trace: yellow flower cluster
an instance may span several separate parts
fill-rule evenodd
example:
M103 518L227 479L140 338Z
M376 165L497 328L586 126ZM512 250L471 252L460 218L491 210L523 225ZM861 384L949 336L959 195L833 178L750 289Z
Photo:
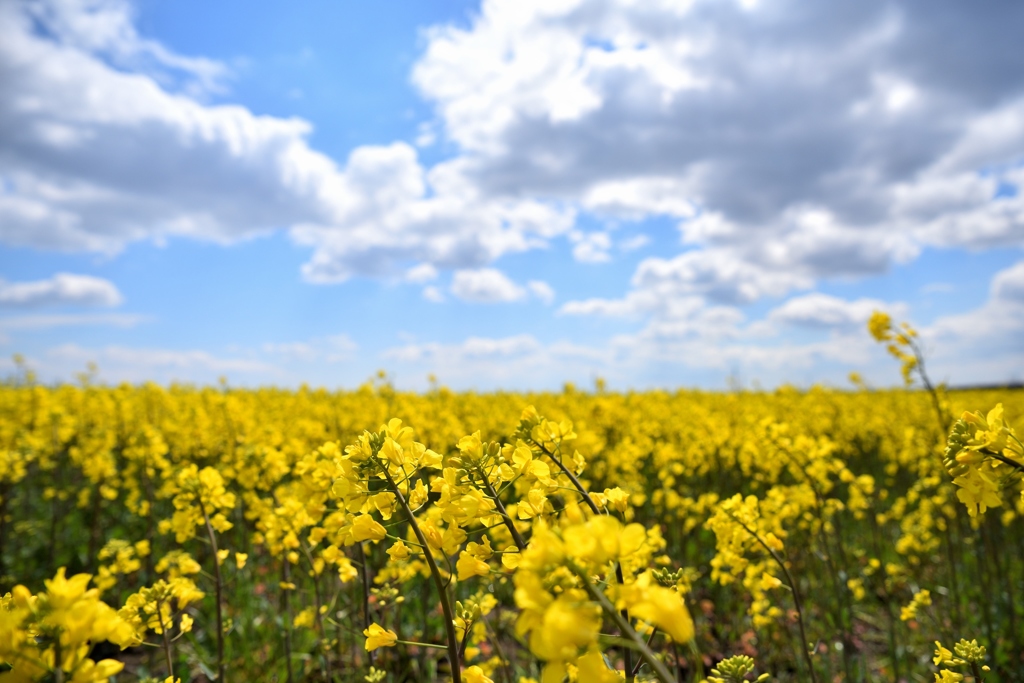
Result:
M905 384L909 385L913 383L913 374L921 364L921 358L920 351L915 341L918 336L916 330L907 323L902 323L899 328L894 328L891 318L888 314L876 310L868 321L868 329L873 338L880 343L886 343L886 350L901 363L901 371Z
M64 568L60 568L54 577L45 582L45 591L34 595L23 585L16 586L13 591L0 598L0 662L11 666L10 672L4 676L5 680L29 682L51 680L55 672L60 671L59 679L75 683L101 683L122 670L124 663L111 659L94 661L88 657L92 645L108 640L124 648L139 642L135 629L114 610L100 600L100 589L87 587L92 577L85 573L66 578Z
M555 394L402 393L383 382L347 392L130 387L0 386L0 581L39 586L60 565L89 569L96 580L57 577L81 593L63 613L48 612L51 589L33 598L19 587L3 602L0 658L31 678L46 678L59 661L68 680L96 680L122 663L87 658L103 639L154 648L149 673L184 675L185 664L232 680L328 678L340 670L378 681L385 670L412 680L563 681L675 680L678 672L714 683L752 677L753 661L726 654L744 653L783 680L903 679L931 641L930 628L992 633L993 667L1009 660L1015 644L1012 598L1024 584L1017 544L1024 535L1020 445L1011 418L1024 414L1024 393L961 391L941 397L943 411L1001 404L986 415L966 412L953 428L944 457L935 430L935 403L922 392L780 388L776 392L584 392L570 386ZM880 337L910 354L914 335L879 318L873 324Z
M990 507L998 507L1002 505L1001 491L1017 486L1024 501L1024 486L1020 486L1024 469L1024 446L1012 428L1005 422L1002 404L998 404L984 416L979 412L965 412L954 424L949 436L943 462L958 489L957 496L967 508L971 516L983 513Z

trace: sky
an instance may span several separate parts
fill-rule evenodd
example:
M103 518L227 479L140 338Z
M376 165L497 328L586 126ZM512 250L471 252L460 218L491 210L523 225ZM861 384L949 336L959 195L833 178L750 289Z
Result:
M354 387L383 370L399 388L423 390L433 381L458 389L557 389L568 381L587 389L600 376L613 388L847 385L852 370L877 387L899 382L898 366L865 332L871 311L883 310L918 327L932 379L958 385L1020 381L1024 378L1024 55L1018 46L1024 3L1007 1L745 0L438 0L243 2L232 0L0 0L0 374L10 375L16 353L46 382L71 381L94 362L98 381Z

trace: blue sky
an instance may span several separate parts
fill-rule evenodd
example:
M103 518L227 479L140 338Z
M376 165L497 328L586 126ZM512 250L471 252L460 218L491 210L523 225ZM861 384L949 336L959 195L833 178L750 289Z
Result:
M551 388L605 377L613 387L842 384L852 369L879 385L893 384L898 371L863 331L870 311L882 308L919 326L937 379L962 384L1024 379L1024 91L1024 62L1010 27L1024 23L1020 3L835 2L827 6L772 0L631 3L617 0L346 3L259 3L138 0L10 0L0 10L0 353L21 353L47 382L72 378L93 360L103 381L177 380L204 383L355 386L384 368L400 387L422 389L431 373L455 388Z

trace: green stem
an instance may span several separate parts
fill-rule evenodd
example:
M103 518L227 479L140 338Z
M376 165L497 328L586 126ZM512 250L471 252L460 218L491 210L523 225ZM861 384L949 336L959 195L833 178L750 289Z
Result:
M395 642L407 645L427 648L440 649L447 649L447 645L439 645L431 643L427 643L415 641L400 640L396 640Z
M759 543L770 555L783 571L793 595L795 605L798 615L798 622L801 639L801 650L804 656L813 683L817 683L817 678L808 649L808 642L805 629L803 611L797 585L784 561L760 536L732 514L728 515Z
M310 566L310 574L312 575L314 592L315 608L315 619L321 640L320 644L320 648L323 653L325 679L329 682L333 681L330 659L330 651L329 640L323 624L323 620L321 610L323 603L320 586L319 576L316 572L315 563L313 558L309 550L303 542L300 547Z
M369 569L363 544L361 541L356 544L357 563L360 562L360 572L362 580L362 586L363 594L362 607L363 623L364 629L368 629L370 625L370 607L369 603L370 593L370 582ZM369 664L372 666L375 660L374 651L367 652Z
M917 361L917 369L919 374L926 389L930 394L939 425L940 436L944 438L947 432L948 426L946 417L943 413L940 400L937 392L930 380L925 369L925 364L923 354L918 346L909 335L906 335L910 346L914 353Z
M203 516L213 555L213 563L216 588L216 617L217 639L217 668L218 672L217 681L225 682L223 616L222 615L222 581L216 536L207 512L200 496L196 496Z
M1013 468L1022 473L1024 473L1024 465L1015 462L998 453L985 449L985 454L994 459Z
M524 551L527 545L526 541L516 527L513 521L507 512L500 498L490 482L482 467L478 467L478 471L485 486L489 494L494 501L498 510L516 545L520 551Z
M163 646L165 658L168 670L168 677L173 680L174 676L172 652L171 651L171 645L168 633L168 626L164 624L162 613L162 601L157 599L157 613L162 634Z
M284 641L287 683L293 683L292 660L292 619L290 599L290 589L285 587L282 591L282 599L284 615ZM285 583L290 583L290 564L287 557L287 553L283 553L282 560L282 581Z
M454 625L454 617L442 579L426 538L419 526L405 497L399 489L387 468L387 462L377 461L384 475L401 506L408 516L411 526L418 540L425 548L424 555L433 579L438 590L438 594L445 620L448 656L453 683L461 683L461 664L459 654L459 644Z
M64 683L64 673L62 665L62 657L60 637L60 633L58 630L54 643L54 677L55 683Z
M651 644L658 631L658 627L656 625L652 630L647 640L647 645L649 648ZM636 663L631 671L631 675L635 677L639 671L642 665L643 660L636 662Z
M594 514L600 514L598 507L582 484L572 471L565 466L560 457L556 457L554 452L550 451L542 444L534 441L541 451L549 457L570 480ZM632 655L629 649L623 650L624 668L628 682L632 680L630 673L633 667ZM621 586L625 583L620 563L616 563L616 579ZM621 617L628 626L630 618L627 610L622 610Z
M602 609L615 623L623 637L632 642L632 647L638 651L643 659L653 670L662 683L673 683L673 677L664 664L657 658L644 640L601 591L597 589L589 579L584 571L574 563L570 561L567 565L581 580L587 593L600 605Z

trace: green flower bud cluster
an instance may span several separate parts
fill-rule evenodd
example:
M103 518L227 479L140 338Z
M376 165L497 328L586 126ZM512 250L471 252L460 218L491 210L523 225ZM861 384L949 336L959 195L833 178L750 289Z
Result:
M751 657L744 655L737 655L722 661L711 671L712 675L707 679L709 683L746 683L746 676L754 671L755 663ZM771 677L766 673L756 678L757 682L766 681Z

